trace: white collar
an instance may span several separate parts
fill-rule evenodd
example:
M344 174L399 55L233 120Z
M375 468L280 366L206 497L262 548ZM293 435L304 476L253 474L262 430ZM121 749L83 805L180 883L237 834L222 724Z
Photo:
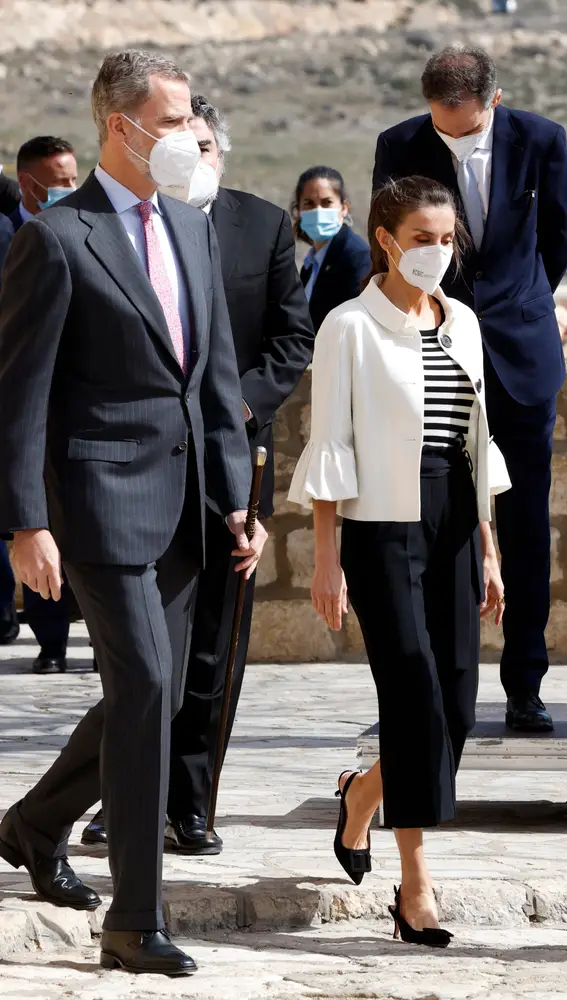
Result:
M396 307L385 295L381 290L380 286L386 275L382 274L374 277L362 292L360 298L364 306L379 324L394 333L410 330L417 330L415 323L410 322L408 314ZM440 288L433 295L442 305L445 315L445 324L449 324L453 317L453 308Z
M131 209L140 204L142 200L126 187L109 174L98 163L94 172L96 178L104 190L112 205L117 214L121 214ZM159 204L157 192L154 192L151 199L155 209L161 214L161 208Z

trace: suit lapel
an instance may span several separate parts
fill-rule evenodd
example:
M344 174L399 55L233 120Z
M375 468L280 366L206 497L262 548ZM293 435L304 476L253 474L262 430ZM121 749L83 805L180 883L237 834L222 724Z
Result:
M499 223L504 205L518 195L516 189L525 151L520 143L507 108L499 107L495 109L489 208L481 251L486 251L493 240L501 238L501 227Z
M187 211L187 205L172 198L160 196L160 204L168 230L170 234L185 277L191 311L191 362L190 369L194 371L196 361L203 348L208 327L207 306L202 284L202 269L200 259L200 253Z
M221 188L212 210L212 218L219 244L224 285L228 283L239 260L247 222L240 211L240 205L236 198L225 189Z
M162 308L149 279L146 271L133 248L122 223L95 177L91 175L81 189L81 205L79 212L80 219L91 228L86 240L87 246L145 320L152 331L179 367L178 362Z

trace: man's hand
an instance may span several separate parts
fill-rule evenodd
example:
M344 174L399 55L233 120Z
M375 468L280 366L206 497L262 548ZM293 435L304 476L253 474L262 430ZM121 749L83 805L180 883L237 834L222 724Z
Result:
M227 525L236 538L237 548L232 551L232 555L242 557L235 567L235 572L244 572L246 580L250 579L256 569L268 535L262 524L257 521L253 538L249 541L244 529L247 515L245 510L233 512L227 519Z
M61 596L62 576L60 554L51 533L45 529L15 531L12 549L12 560L15 568L22 582L32 590L39 593L44 599L52 598L58 602Z

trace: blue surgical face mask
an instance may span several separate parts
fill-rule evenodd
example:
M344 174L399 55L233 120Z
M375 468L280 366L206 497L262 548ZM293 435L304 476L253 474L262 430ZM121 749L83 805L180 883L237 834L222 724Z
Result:
M76 188L56 187L46 187L35 179L29 172L28 175L34 182L37 185L47 192L47 198L43 202L37 197L37 203L40 209L44 210L54 205L60 200L73 192Z
M342 227L343 223L343 219L341 216L341 209L337 208L325 208L320 207L301 212L300 217L301 228L308 237L315 242L326 242L331 240L339 231Z

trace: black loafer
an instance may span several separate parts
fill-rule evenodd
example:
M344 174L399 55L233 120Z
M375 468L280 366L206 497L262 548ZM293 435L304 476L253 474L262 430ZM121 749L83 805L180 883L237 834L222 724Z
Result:
M15 605L10 605L0 610L0 645L11 644L18 637L20 629L19 622L16 610Z
M41 653L35 660L32 666L32 671L36 674L62 673L66 672L67 666L66 656L47 656Z
M553 720L539 696L533 693L526 695L519 695L508 698L506 716L506 725L511 729L517 732L536 733L551 732L554 728Z
M120 968L131 973L155 973L170 976L189 975L197 971L197 966L193 959L174 945L165 931L142 932L138 931L115 931L103 930L101 944L101 966L106 969Z
M207 838L206 831L206 817L193 815L183 820L167 820L165 834L165 849L189 855L219 855L223 849L223 841L214 830L211 838Z
M85 845L98 844L107 844L107 834L104 823L103 812L101 808L82 832L81 843Z
M42 855L28 842L18 835L14 819L13 810L17 807L12 807L5 816L0 825L0 856L15 868L25 867L28 872L35 892L43 900L61 907L68 907L77 910L96 910L101 904L101 898L81 881L70 866L66 857L50 858Z

